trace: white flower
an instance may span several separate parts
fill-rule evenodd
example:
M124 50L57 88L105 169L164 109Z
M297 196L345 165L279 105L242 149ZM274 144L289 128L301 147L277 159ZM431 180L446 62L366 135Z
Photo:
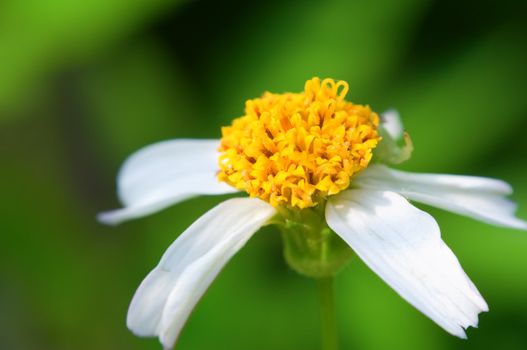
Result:
M380 164L373 164L353 177L350 188L328 198L325 213L328 226L347 243L362 260L403 298L451 334L462 338L466 337L464 329L477 326L479 312L488 311L488 305L463 270L455 256L442 240L437 223L430 215L412 205L408 200L424 203L495 225L527 230L527 223L514 217L516 205L505 197L512 193L511 187L503 181L479 177L412 173L395 170ZM138 336L157 336L165 348L172 348L184 324L195 305L222 268L259 228L267 224L277 213L277 209L259 198L236 198L227 200L213 208L195 222L172 243L158 264L140 285L129 308L127 325ZM217 179L220 140L171 140L152 145L138 151L125 162L118 176L118 194L124 208L100 214L99 221L109 224L117 224L123 221L148 215L194 196L231 193L237 190ZM393 141L402 137L402 127L396 113L392 111L384 118L384 126Z

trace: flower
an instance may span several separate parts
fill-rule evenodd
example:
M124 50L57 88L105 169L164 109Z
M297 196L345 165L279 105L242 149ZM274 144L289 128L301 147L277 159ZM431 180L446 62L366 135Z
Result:
M402 297L451 334L465 339L465 328L477 326L479 312L488 311L487 304L463 270L455 256L442 240L437 223L430 215L410 204L409 200L434 206L495 225L526 230L527 222L514 217L516 205L506 197L513 191L508 184L499 180L468 176L411 173L392 169L386 165L397 164L411 157L412 145L395 111L388 111L380 117L368 107L345 101L348 83L314 78L306 82L303 93L265 94L260 98L247 101L244 115L222 130L222 140L171 140L144 147L126 160L118 176L118 194L124 208L100 214L100 222L113 224L150 214L194 196L223 194L245 191L251 198L229 198L203 215L175 240L138 288L130 306L127 319L127 326L138 336L157 336L165 348L172 348L188 316L207 288L230 258L264 225L275 224L283 231L286 259L294 270L312 277L332 275L346 263L353 252Z

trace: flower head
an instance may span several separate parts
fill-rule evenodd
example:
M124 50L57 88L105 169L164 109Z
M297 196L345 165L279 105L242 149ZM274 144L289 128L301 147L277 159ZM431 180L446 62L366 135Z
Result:
M172 348L192 309L228 260L264 225L277 224L283 233L286 259L295 270L312 277L333 275L346 263L353 252L402 297L451 334L465 338L464 328L477 325L479 312L488 310L487 304L461 267L456 257L441 239L439 227L431 216L412 205L409 201L421 202L492 224L526 230L527 222L515 217L516 205L506 197L513 192L509 184L499 180L468 176L408 173L389 168L386 164L397 164L411 157L412 145L395 111L389 111L379 117L367 107L346 102L347 82L315 79L307 81L303 94L265 94L260 98L247 101L244 115L222 130L222 140L173 140L154 144L136 152L125 162L118 176L118 194L124 208L100 214L100 221L111 224L147 215L194 196L228 193L244 190L253 198L233 198L221 203L202 216L175 240L152 271L140 285L131 303L127 320L128 327L139 336L157 336L165 348Z
M259 197L274 206L286 205L302 209L318 205L318 199L333 195L347 188L353 175L367 167L372 157L372 152L379 140L377 129L379 118L368 106L356 105L345 100L349 85L342 81L336 82L332 79L326 79L321 82L317 77L306 82L303 93L274 94L267 92L260 98L246 101L245 115L234 120L231 126L222 128L221 150L219 179L239 189L247 192L252 197Z

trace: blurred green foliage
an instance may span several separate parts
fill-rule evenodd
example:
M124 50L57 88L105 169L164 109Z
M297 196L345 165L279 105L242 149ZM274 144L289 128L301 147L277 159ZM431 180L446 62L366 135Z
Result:
M62 0L24 1L6 0L0 3L0 191L1 195L0 276L0 349L160 349L156 340L135 338L125 327L126 308L138 284L180 232L223 197L196 198L155 215L114 228L102 227L93 219L98 211L117 206L113 178L126 155L149 143L175 137L218 138L220 127L242 113L244 100L266 91L301 91L305 80L316 75L350 81L352 101L370 104L377 112L393 106L399 109L415 144L414 158L403 167L411 170L473 174L500 177L515 185L520 217L527 218L526 148L527 106L527 44L526 1L465 1L369 0L228 2L151 0L70 2ZM426 208L439 220L445 238L490 305L491 313L481 315L479 330L470 330L468 342L451 337L397 296L357 258L338 276L338 314L342 349L527 349L527 234L489 226L431 208ZM282 259L280 236L272 229L264 229L231 261L196 308L182 334L178 349L319 349L319 319L313 283L289 270Z

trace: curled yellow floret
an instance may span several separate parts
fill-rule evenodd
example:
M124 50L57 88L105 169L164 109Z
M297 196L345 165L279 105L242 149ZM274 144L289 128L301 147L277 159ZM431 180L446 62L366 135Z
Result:
M262 97L246 101L245 115L234 120L231 126L223 127L219 161L220 171L218 175L220 180L248 193L251 197L258 197L269 202L272 206L284 205L300 208L312 207L329 195L335 194L347 188L353 175L367 167L372 157L372 152L380 139L377 132L379 117L369 106L357 105L344 100L349 88L347 82L314 78L307 81L303 92L278 94L266 92Z

